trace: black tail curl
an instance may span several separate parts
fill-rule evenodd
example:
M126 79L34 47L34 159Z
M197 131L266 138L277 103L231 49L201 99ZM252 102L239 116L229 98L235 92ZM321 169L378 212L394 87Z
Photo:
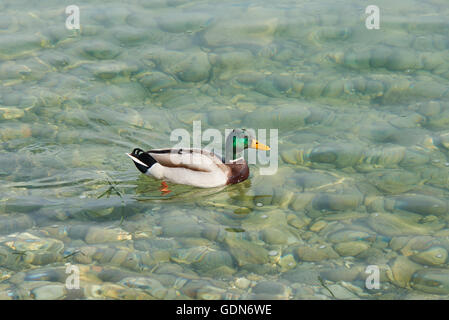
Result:
M150 168L157 162L152 156L141 149L140 148L136 148L132 151L131 155L135 157L140 160L140 161L146 165L146 167L139 163L135 162L133 163L136 165L137 169L143 173L147 173L145 172Z
M140 154L145 152L143 150L139 148L135 148L132 152L131 155L136 156L136 157Z

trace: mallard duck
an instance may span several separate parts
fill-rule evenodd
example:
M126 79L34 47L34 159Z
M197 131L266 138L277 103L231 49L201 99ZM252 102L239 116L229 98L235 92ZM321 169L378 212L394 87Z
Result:
M249 175L249 168L242 155L244 149L251 148L262 150L270 150L270 147L258 142L249 132L244 129L235 129L227 136L225 147L225 158L221 159L213 153L205 150L192 148L172 149L157 149L145 151L136 147L132 152L127 154L133 161L138 170L143 173L150 176L175 183L205 188L210 188L239 183L247 179Z

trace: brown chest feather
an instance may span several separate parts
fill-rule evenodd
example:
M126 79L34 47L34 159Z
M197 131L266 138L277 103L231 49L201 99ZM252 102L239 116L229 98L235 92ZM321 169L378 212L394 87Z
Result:
M249 169L247 164L244 160L243 162L238 162L229 164L225 164L230 170L228 174L228 179L227 184L235 184L243 181L247 179L249 175Z

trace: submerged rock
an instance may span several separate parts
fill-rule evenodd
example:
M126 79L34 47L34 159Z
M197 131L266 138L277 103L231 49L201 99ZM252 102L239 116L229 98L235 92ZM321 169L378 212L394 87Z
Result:
M201 261L208 253L209 251L208 247L204 246L197 246L197 247L174 249L171 253L170 259L173 261L178 263L189 264Z
M21 214L12 214L10 215L0 215L0 234L9 234L15 232L24 230L30 228L34 225L33 219L29 215Z
M22 266L18 263L20 258L18 255L20 253L14 254L13 250L12 249L0 246L0 265L3 267L13 270L15 270L21 267Z
M309 227L309 230L315 232L319 232L326 227L327 227L328 223L322 220L319 220Z
M298 186L303 189L304 193L297 194L296 199L292 204L295 210L303 206L305 207L316 195L314 192L321 190L327 186L331 186L337 181L336 177L329 174L311 171L312 172L305 171L301 171L293 176ZM295 203L297 207L295 209Z
M176 70L180 70L175 72L181 80L191 82L197 82L205 80L209 78L210 69L211 67L208 60L207 54L203 52L198 52L198 53L190 55L176 66Z
M288 239L288 235L284 232L278 229L272 228L269 228L265 229L261 232L262 236L262 238L266 243L271 244L283 244L287 243Z
M335 259L340 256L334 251L330 245L324 245L316 244L311 246L300 246L296 251L297 254L300 260L307 261L311 261L315 262L324 260L329 259Z
M143 291L136 288L131 288L127 286L123 285L109 283L97 284L91 284L89 283L83 287L84 295L88 299L117 299L124 300L122 299L133 300L142 300L155 299L150 295L143 292Z
M65 268L58 267L60 268L41 268L29 271L26 273L23 280L26 281L42 281L61 282L65 282L67 275L65 272Z
M355 69L366 69L370 67L370 63L371 55L370 51L366 50L364 50L350 51L346 53L345 52L343 63L346 66Z
M440 216L446 214L448 211L448 205L446 201L431 196L415 194L416 195L402 195L394 198L395 202L394 208L404 210L416 213L430 215L435 215Z
M281 276L291 283L298 283L316 286L320 285L319 277L320 273L314 264L308 263L297 264L296 268L290 270L285 273Z
M150 34L150 39L152 33L144 29L130 27L124 26L122 25L111 30L114 37L122 43L128 45L128 46L135 45L136 45L148 39L148 34Z
M357 241L361 240L365 240L369 238L370 234L366 232L362 231L352 230L340 230L333 233L332 233L328 236L328 240L334 243L347 242Z
M371 67L376 68L384 67L387 65L388 59L392 52L392 50L388 47L384 46L380 46L378 47L377 47L371 51L370 64Z
M45 38L32 34L20 33L16 32L12 35L8 34L1 34L0 41L0 58L4 59L8 59L17 58L23 56L29 55L33 52L49 44L49 40Z
M85 238L86 243L90 244L114 242L118 241L129 240L133 237L128 233L118 228L114 229L108 229L92 227L87 231Z
M65 285L59 284L50 284L52 285L47 285L33 289L30 294L33 297L37 300L55 300L64 298L66 291Z
M341 242L335 245L334 248L337 253L341 256L352 256L354 257L367 250L371 247L370 246L367 242L359 241L351 241L349 242Z
M89 57L99 59L112 59L117 57L121 52L120 48L109 42L104 41L100 40L96 40L80 47L83 54Z
M196 293L196 298L202 300L222 300L224 295L226 291L223 289L212 286L206 286L199 288Z
M328 280L337 282L338 281L343 281L350 282L356 280L359 276L359 275L364 273L364 267L360 266L355 266L351 268L344 267L328 268L323 269L320 274L323 278Z
M63 260L62 259L62 254L64 247L64 243L59 240L48 238L41 238L30 233L26 233L13 234L0 238L0 243L15 251L18 255L17 257L22 259L25 263L37 265L44 265Z
M411 281L411 286L415 289L429 293L442 294L449 294L449 270L445 269L428 269L420 270L413 274Z
M146 277L127 277L122 279L119 283L130 288L135 288L140 289L154 297L158 299L164 299L167 294L167 290L158 280Z
M341 194L321 193L314 198L312 202L313 209L320 210L341 211L352 210L357 208L361 204L362 200L362 196L359 194Z
M310 161L318 163L325 163L334 164L337 168L341 168L353 166L358 162L362 155L362 150L358 147L353 144L338 144L334 145L323 145L313 148L308 157Z
M197 224L194 220L188 217L178 216L168 217L170 216L166 216L162 219L161 224L163 231L164 236L169 237L201 237L203 229L201 225Z
M211 16L205 13L199 12L171 12L171 13L164 15L158 17L157 21L162 30L169 32L176 33L193 33L201 30L205 28L209 23Z
M441 134L439 138L440 139L440 143L445 147L443 148L449 149L449 132L445 132Z
M312 219L307 216L304 214L297 215L293 214L291 214L287 216L287 223L295 228L300 230L307 226L311 221Z
M154 61L165 73L175 75L183 81L190 82L200 82L208 79L210 74L211 66L208 58L208 54L197 48L186 52L182 52L166 50L152 51L148 53L148 59Z
M222 20L217 22L211 27L207 29L203 36L205 44L209 47L237 47L245 45L267 46L272 42L274 33L277 25L277 18L267 19L252 19L238 20L240 19L232 20Z
M364 151L363 156L363 163L368 164L379 166L389 167L393 167L400 163L404 159L406 152L406 148L398 146L390 146L392 147L387 146L382 148L375 148Z
M320 97L322 93L326 85L327 84L320 81L309 81L305 83L303 88L301 92L302 95L307 98L315 98Z
M291 290L281 283L273 281L261 281L252 288L252 292L256 295L254 298L267 299L287 299Z
M403 71L411 69L416 69L421 67L420 64L419 58L413 51L400 49L394 51L388 59L386 67L391 70Z
M284 272L289 270L295 268L297 264L293 254L286 254L288 255L281 256L278 262L278 264L281 268L281 271Z
M390 279L394 284L404 288L409 286L412 276L416 271L421 269L421 266L411 261L406 257L401 255L396 258L391 264L392 279Z
M246 115L243 120L244 123L251 128L280 128L287 129L296 128L304 126L307 118L311 114L307 107L301 104L287 104L279 106L274 110L271 108L266 108L257 110Z
M235 278L235 283L236 287L240 288L241 289L246 289L250 286L251 282L250 280L246 278L241 277L236 279Z
M445 248L437 246L435 246L423 251L418 253L412 256L411 257L412 260L419 263L426 265L433 266L437 266L445 264L447 260L448 254L447 250Z
M409 89L410 94L420 98L437 99L442 97L449 90L449 86L438 82L432 81L418 81L411 85L410 90Z
M159 92L167 88L173 87L177 84L176 80L172 77L166 74L159 72L152 72L151 74L145 75L139 79L139 82L146 88L150 91L153 92Z
M208 252L203 256L201 260L193 263L193 267L201 273L212 274L219 273L220 271L225 272L224 267L228 268L228 271L233 271L234 264L231 256L228 252L221 250L214 250Z
M420 181L420 177L417 173L401 170L388 170L381 172L374 172L368 175L368 180L378 188L383 191L390 193L401 193L409 191L415 188Z
M344 287L340 285L336 284L331 284L333 285L328 286L328 289L332 292L332 296L330 292L325 289L321 291L325 294L336 298L336 299L347 300L361 299L359 297Z
M231 254L234 258L239 266L243 266L249 264L263 264L269 262L268 255L268 251L262 247L258 245L252 243L246 240L235 239L228 237L225 239L225 243Z
M405 217L398 214L380 213L371 213L368 219L368 223L371 228L375 231L381 234L388 236L415 235L426 235L431 233L436 230L436 228L440 229L444 227L444 225L438 224L425 224L419 223L412 217Z
M335 80L331 81L327 84L322 93L323 96L330 97L334 97L334 98L339 96L343 93L344 87L344 80Z

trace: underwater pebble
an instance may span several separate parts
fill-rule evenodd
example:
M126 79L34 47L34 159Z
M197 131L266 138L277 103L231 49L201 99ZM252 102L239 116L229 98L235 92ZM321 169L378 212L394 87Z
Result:
M418 290L423 291L428 293L443 294L447 294L449 287L449 270L445 269L433 269L429 268L415 272L412 277L411 282L412 287Z
M339 257L337 253L329 246L323 245L314 245L312 246L300 246L296 252L300 260L316 262L328 259L335 259Z
M230 238L226 238L225 243L229 250L231 254L237 262L238 266L243 266L247 264L263 264L268 262L268 251L262 247L245 240L234 239Z
M242 289L246 289L250 286L251 282L251 281L245 278L240 277L240 278L235 279L235 284L238 288Z
M442 247L432 247L422 252L420 252L410 257L413 261L426 265L432 266L436 266L440 265L445 264L446 261L448 256L448 253L446 249Z
M32 290L31 293L32 297L33 297L37 300L55 300L63 298L65 294L66 290L64 285L46 285L48 286L43 286Z
M360 241L353 241L349 242L341 242L335 245L334 248L337 253L341 256L350 256L354 257L367 250L370 246L368 243Z

